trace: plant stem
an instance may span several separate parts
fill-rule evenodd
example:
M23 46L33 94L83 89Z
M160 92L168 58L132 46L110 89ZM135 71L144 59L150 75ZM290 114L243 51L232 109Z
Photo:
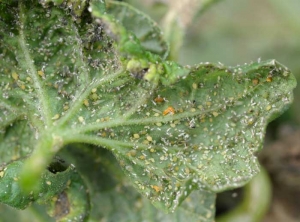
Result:
M34 151L31 155L26 161L22 169L20 182L23 187L24 191L29 192L33 190L31 189L36 189L39 183L40 179L42 173L46 168L57 151L62 148L64 144L63 141L63 132L59 132L58 128L55 131L55 135L50 128L48 132L41 135L40 134L40 138L37 142Z
M196 15L200 15L208 9L212 5L221 0L172 0L174 1L169 0L169 10L163 20L162 24L164 32L166 39L170 44L170 52L169 59L174 61L178 60L180 49L182 45L184 36L187 28L192 22Z

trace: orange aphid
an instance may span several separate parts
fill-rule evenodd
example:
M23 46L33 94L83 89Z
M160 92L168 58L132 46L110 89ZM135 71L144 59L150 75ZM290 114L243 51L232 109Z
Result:
M253 85L257 85L259 82L259 80L257 79L253 79L252 81Z
M162 189L163 188L155 185L151 185L151 186L156 192L160 192Z
M268 76L266 80L268 82L272 82L273 78L272 79L272 75L268 75Z
M175 114L175 109L173 107L169 106L166 110L163 111L163 115L172 114L172 115Z
M157 97L153 100L157 103L161 103L164 102L164 98L158 96L159 97Z

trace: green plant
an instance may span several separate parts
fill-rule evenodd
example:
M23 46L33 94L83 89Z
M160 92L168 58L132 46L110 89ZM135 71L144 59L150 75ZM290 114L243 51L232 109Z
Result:
M193 67L184 67L168 59L168 46L156 24L147 16L125 3L98 0L84 1L43 0L37 1L15 1L1 0L0 5L0 77L1 81L0 114L1 143L0 202L22 210L30 206L42 220L51 220L40 209L41 204L53 218L62 221L96 221L104 217L107 221L180 220L188 215L194 221L214 221L214 195L222 190L243 186L260 170L254 153L261 148L267 123L283 112L292 101L292 90L297 83L288 69L273 59L235 67L227 67L222 64L201 63ZM174 59L178 50L172 41L174 50L170 57ZM130 181L139 194L126 184ZM114 163L113 153L120 165ZM160 210L155 210L149 201ZM175 214L165 214L161 210ZM179 29L174 22L175 31ZM170 39L173 34L167 33Z

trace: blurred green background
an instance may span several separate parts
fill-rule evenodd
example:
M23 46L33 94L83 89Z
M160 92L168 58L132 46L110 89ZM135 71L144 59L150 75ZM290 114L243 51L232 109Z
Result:
M194 64L202 61L217 62L232 66L258 60L275 59L290 68L299 81L300 75L300 0L267 0L263 1L257 0L224 0L214 5L200 17L189 27L180 56L180 62L183 64ZM300 112L300 106L298 102L300 99L300 91L298 86L295 92L295 101L289 112L290 115L289 120L294 124L300 124L300 115L296 115ZM281 118L287 118L286 116Z

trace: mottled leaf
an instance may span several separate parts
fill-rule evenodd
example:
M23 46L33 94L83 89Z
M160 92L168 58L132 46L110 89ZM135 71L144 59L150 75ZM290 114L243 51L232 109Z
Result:
M82 179L73 166L68 167L62 163L60 159L55 160L57 161L52 162L47 171L43 172L41 184L38 190L33 191L28 194L24 193L18 182L23 163L25 161L19 160L15 161L0 169L0 186L1 190L0 195L0 202L18 209L24 209L33 203L36 202L47 207L48 214L50 215L58 221L85 221L88 216L90 205L87 189ZM31 216L33 221L48 221L49 219L45 214L45 212L43 208L33 205L24 213L16 213L20 218L20 220L28 220ZM14 212L12 209L5 207L8 209L1 213L1 218L5 218ZM0 206L0 212L4 207L5 206ZM30 211L37 211L34 215Z
M121 89L115 89L121 93L120 102L110 100L104 105L114 111L106 114L105 118L88 122L87 117L84 124L76 130L82 133L95 130L98 137L81 134L71 141L91 141L112 150L119 160L121 165L137 189L149 198L158 207L174 210L193 189L209 189L216 192L226 189L241 186L247 182L260 170L254 153L261 148L267 123L276 116L285 110L292 99L291 89L295 87L295 81L289 70L274 60L231 68L209 64L204 64L194 68L188 76L169 87L158 87L154 89L151 83L129 81L123 84ZM134 89L135 83L138 88L128 91L127 87ZM115 91L101 87L106 91Z
M41 203L45 203L55 195L61 192L66 188L67 184L75 170L73 167L70 167L61 172L51 172L47 170L43 173L41 183L39 189L29 193L25 193L20 185L18 181L20 177L20 172L24 164L24 160L17 160L1 168L0 173L0 202L8 205L18 209L24 209L30 204L35 201L39 201Z
M129 221L143 221L147 222L158 221L165 221L180 222L189 218L189 221L194 222L204 221L206 222L213 221L214 217L214 211L215 193L207 191L194 191L182 204L174 213L166 214L153 206L149 200L141 195L131 186L114 157L110 152L97 147L78 145L73 145L64 150L60 154L71 162L75 164L81 174L85 176L91 195L91 200L93 207L90 213L89 221L97 221L101 220L111 222L118 221L122 222Z
M0 105L1 153L1 165L12 161L4 172L2 181L18 188L9 196L3 196L1 201L20 208L26 207L31 197L22 198L20 185L28 192L46 191L43 174L57 152L68 144L81 143L91 144L108 149L116 156L122 168L135 188L156 206L168 212L176 209L191 192L193 200L199 195L203 203L199 208L199 215L210 220L213 213L214 192L243 185L251 179L259 170L255 154L261 147L267 123L285 110L292 100L292 90L295 86L294 77L286 67L273 60L229 68L219 64L201 64L193 68L183 67L173 61L165 61L162 55L148 51L136 29L130 26L128 21L131 12L134 17L142 16L147 34L152 32L160 43L157 27L145 17L122 3L113 3L115 7L104 13L104 2L94 0L89 7L83 0L81 8L77 12L79 1L73 1L72 9L76 16L69 12L65 5L68 1L55 1L56 5L43 0L44 7L36 1L6 1L0 4ZM77 190L85 191L78 177L70 177L70 186L62 193L60 188L52 193L45 192L48 198L57 197L61 200L74 200L74 205L59 203L60 208L67 206L73 209L66 217L84 218L88 212L87 196L84 192L81 197ZM116 198L108 197L103 203L112 199L120 201L118 194ZM24 163L15 159L29 156ZM60 179L53 178L52 184L58 184ZM53 215L62 215L52 208ZM115 18L121 12L127 16ZM198 206L194 206L193 211L198 212ZM18 195L13 198L14 192ZM15 181L15 176L20 183Z
M50 215L58 221L64 222L73 221L86 221L89 215L90 205L90 201L87 188L84 181L78 173L74 173L70 176L70 180L68 181L68 185L65 190L58 194L54 196L51 201L46 204L48 213Z
M75 20L78 20L86 8L88 1L86 0L39 0L40 3L45 7L46 7L50 4L48 3L53 3L58 6L59 6L67 11L70 10L72 15ZM105 8L104 4L105 6L104 0L99 1Z

